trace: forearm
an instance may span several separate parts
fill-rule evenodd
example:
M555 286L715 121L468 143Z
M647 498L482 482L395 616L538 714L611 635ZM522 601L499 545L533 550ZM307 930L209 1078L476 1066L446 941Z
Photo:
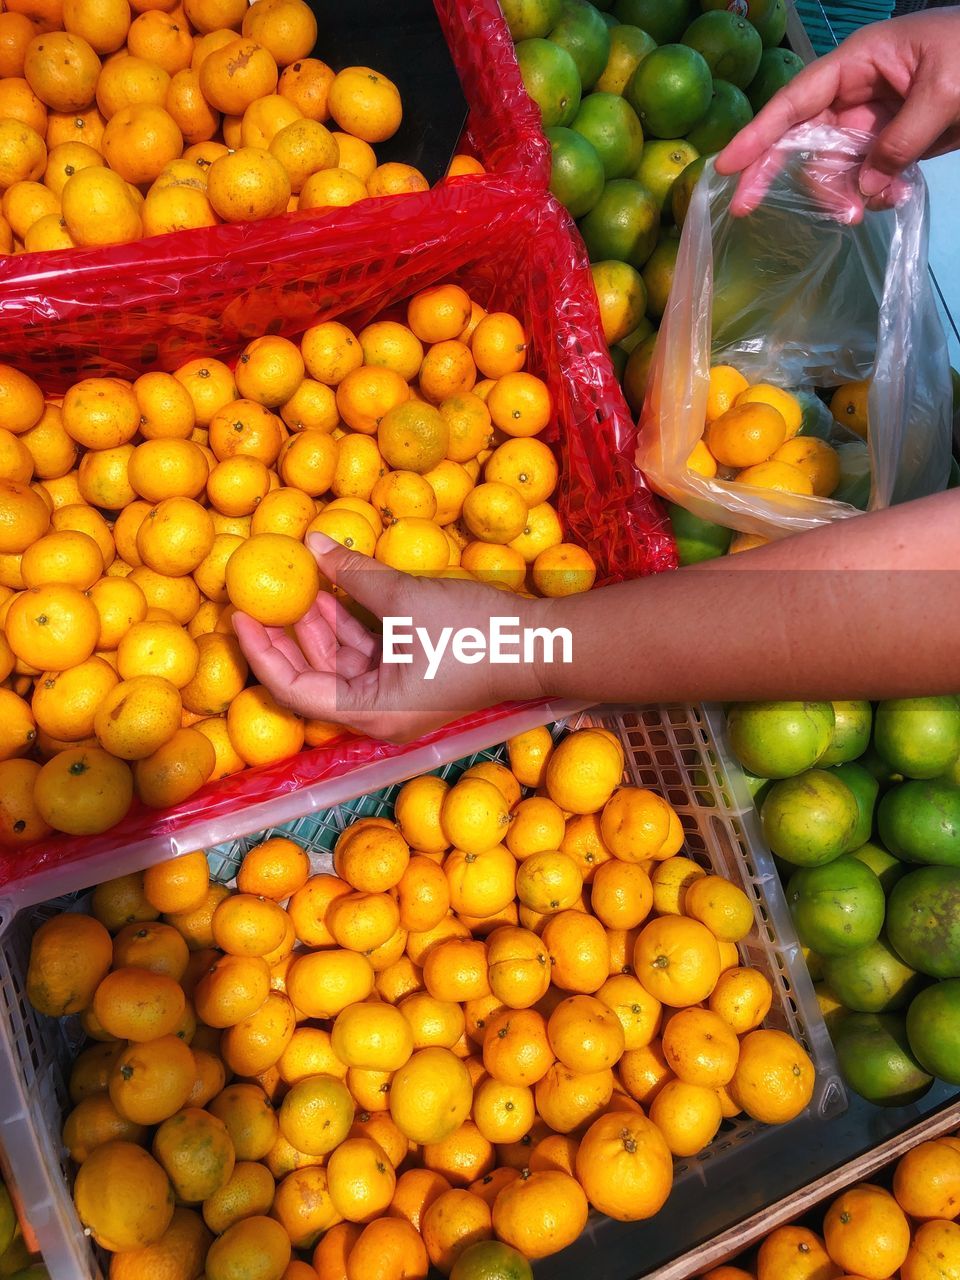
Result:
M564 626L572 632L573 663L541 667L541 687L549 695L605 701L742 700L791 697L874 698L930 694L960 689L960 503L955 494L946 494L881 513L838 523L753 552L555 602L549 606L551 627Z

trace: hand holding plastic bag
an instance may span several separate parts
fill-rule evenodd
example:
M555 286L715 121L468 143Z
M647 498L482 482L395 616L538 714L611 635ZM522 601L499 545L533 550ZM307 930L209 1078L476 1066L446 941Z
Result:
M793 128L774 148L764 172L770 181L762 204L749 217L738 217L731 206L740 177L720 177L709 162L695 192L685 221L669 305L662 322L641 422L637 462L655 488L702 518L772 538L859 513L851 503L743 486L731 480L709 480L688 470L686 460L703 431L710 365L731 363L752 383L764 381L801 393L869 377L869 510L939 491L946 486L950 454L951 390L946 346L927 269L928 208L925 184L915 165L904 173L901 203L891 212L869 213L858 226L839 217L873 136L820 125ZM825 408L810 395L802 433L825 435L840 451L847 483L864 458L853 434L831 426Z

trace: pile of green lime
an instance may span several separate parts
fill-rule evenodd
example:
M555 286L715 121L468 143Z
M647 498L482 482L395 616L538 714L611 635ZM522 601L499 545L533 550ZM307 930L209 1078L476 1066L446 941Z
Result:
M728 709L727 726L730 747L744 769L759 812L764 836L776 859L798 935L847 1083L865 1098L880 1105L906 1105L926 1093L935 1077L960 1086L960 700L951 695L883 701L741 703Z
M501 0L526 90L539 107L552 151L551 191L578 222L592 262L605 338L631 409L641 411L656 328L666 306L675 267L680 230L706 157L720 151L774 93L803 67L799 56L781 46L786 28L786 0L746 0L746 17L730 11L721 0Z

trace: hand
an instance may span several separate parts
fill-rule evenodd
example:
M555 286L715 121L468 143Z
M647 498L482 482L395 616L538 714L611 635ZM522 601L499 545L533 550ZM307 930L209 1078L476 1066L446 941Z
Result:
M306 718L329 719L375 738L401 742L414 739L467 713L507 700L542 696L536 664L492 666L486 661L470 665L457 661L448 647L429 680L426 648L414 641L409 664L384 663L381 639L356 619L336 596L322 592L304 617L290 629L264 626L241 612L232 618L240 644L256 677L279 702ZM424 628L434 649L443 631L474 627L488 634L492 617L518 617L521 625L544 625L549 604L464 580L419 578L395 571L370 558L348 551L324 535L312 534L306 540L324 575L380 620L386 617L413 619L404 629Z
M960 147L960 7L929 11L869 25L848 38L838 49L810 64L775 96L716 158L717 173L728 174L745 171L732 207L736 214L748 213L760 203L770 182L773 160L768 154L792 126L802 123L821 123L877 135L859 169L858 192L853 193L846 220L862 218L863 208L880 209L896 205L903 189L898 177L909 164Z

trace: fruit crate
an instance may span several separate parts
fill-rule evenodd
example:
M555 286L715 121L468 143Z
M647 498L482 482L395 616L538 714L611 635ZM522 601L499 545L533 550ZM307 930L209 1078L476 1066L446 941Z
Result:
M743 960L764 972L774 987L774 1003L766 1024L789 1031L805 1045L817 1067L816 1093L803 1119L819 1127L846 1108L846 1094L781 892L767 893L777 882L772 862L748 820L752 808L735 775L729 776L723 746L715 736L713 713L696 707L668 706L574 712L554 732L600 723L618 733L626 754L626 782L655 789L676 808L685 831L685 854L741 885L754 903L755 927L740 947ZM0 1140L39 1239L53 1280L104 1280L103 1260L82 1233L68 1191L69 1168L60 1139L70 1064L82 1038L75 1018L58 1023L35 1015L22 994L32 931L41 920L63 909L83 910L86 899L71 881L58 890L52 878L43 882L47 901L35 897L14 914L0 910L0 1078L9 1082L0 1096ZM742 1118L725 1122L713 1144L696 1158L677 1163L675 1191L661 1213L647 1223L625 1224L594 1215L579 1242L537 1267L537 1275L557 1280L577 1276L602 1253L604 1280L634 1280L638 1258L648 1258L653 1269L691 1243L691 1205L700 1205L713 1188L735 1181L749 1200L765 1202L770 1188L752 1174L763 1151L785 1163L793 1142L794 1125L771 1129ZM399 784L424 768L406 758L382 764L376 785L363 791L352 774L353 791L333 805L310 812L288 823L218 845L207 852L213 878L230 883L247 849L270 834L288 834L309 848L313 871L331 869L331 849L340 831L355 818L390 813ZM453 780L478 759L505 760L506 747L499 745L456 759L436 757L426 766ZM122 853L97 868L97 880L141 868L145 860Z

